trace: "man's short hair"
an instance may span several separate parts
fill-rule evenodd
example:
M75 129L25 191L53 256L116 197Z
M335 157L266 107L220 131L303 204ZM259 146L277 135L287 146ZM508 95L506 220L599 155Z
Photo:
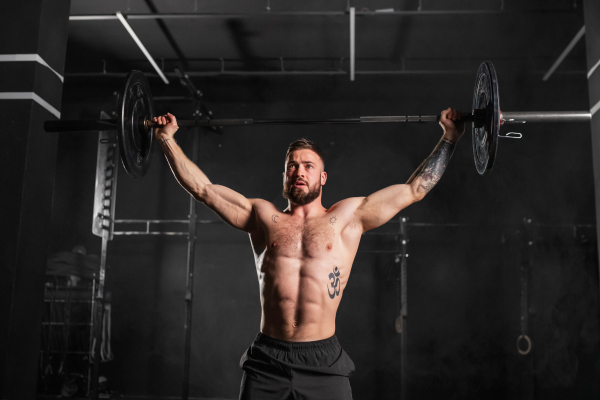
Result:
M294 151L303 149L307 149L311 150L317 154L320 158L324 167L324 156L322 151L313 141L303 138L291 143L287 151L285 159L287 164L288 156Z

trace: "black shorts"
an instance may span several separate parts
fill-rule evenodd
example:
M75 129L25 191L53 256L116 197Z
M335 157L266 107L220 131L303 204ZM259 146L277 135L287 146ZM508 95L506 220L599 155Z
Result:
M348 355L341 347L335 336L323 340L308 342L291 342L275 339L260 333L253 343L243 355L240 361L240 366L244 371L241 384L239 400L254 399L265 400L276 399L280 400L295 399L317 399L340 400L352 399L349 377L354 371L354 364Z

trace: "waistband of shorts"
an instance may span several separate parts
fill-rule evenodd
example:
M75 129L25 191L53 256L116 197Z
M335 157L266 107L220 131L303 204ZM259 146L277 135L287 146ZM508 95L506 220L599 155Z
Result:
M259 332L255 340L255 343L263 344L270 347L286 351L306 351L315 350L334 347L339 345L338 339L335 335L329 338L315 341L301 342L295 342L276 339Z

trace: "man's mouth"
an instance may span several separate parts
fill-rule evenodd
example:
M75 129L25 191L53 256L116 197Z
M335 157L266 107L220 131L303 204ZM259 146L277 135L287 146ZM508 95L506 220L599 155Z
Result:
M307 185L304 182L300 181L296 181L295 183L294 181L294 186L297 187L302 187Z

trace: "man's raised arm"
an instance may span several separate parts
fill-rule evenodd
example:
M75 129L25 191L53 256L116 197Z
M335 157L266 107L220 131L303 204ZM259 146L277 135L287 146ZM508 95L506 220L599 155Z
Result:
M464 132L464 122L453 123L461 118L458 112L449 108L441 113L440 124L444 131L442 138L429 157L425 159L405 184L400 184L391 186L374 193L364 199L358 208L356 215L359 219L365 231L379 227L388 221L403 209L413 203L422 199L439 181L447 166L454 150L456 144Z
M252 201L240 194L226 187L212 184L208 178L184 153L174 140L174 134L178 129L176 117L168 112L166 115L152 118L160 126L155 129L155 138L160 143L172 171L180 185L197 200L205 204L214 211L226 222L234 227L247 232L251 231L254 223L252 216L253 212Z

